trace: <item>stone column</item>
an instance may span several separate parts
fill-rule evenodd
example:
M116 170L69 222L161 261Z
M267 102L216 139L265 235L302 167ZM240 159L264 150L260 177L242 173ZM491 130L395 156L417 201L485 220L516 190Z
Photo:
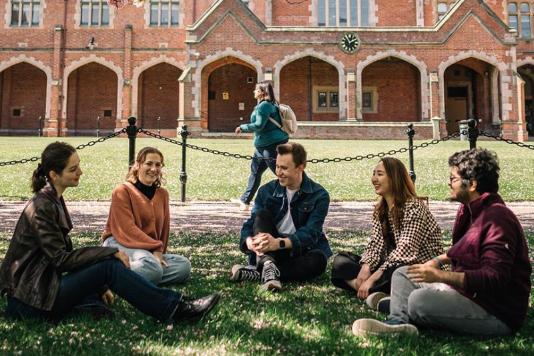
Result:
M351 71L347 73L347 121L357 121L357 112L356 114L357 106L356 81L356 76L355 72Z

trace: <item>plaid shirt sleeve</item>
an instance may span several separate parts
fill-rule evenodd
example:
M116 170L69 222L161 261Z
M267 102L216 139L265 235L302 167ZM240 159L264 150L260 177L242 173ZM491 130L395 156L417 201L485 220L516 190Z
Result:
M405 265L410 265L418 263L423 263L431 259L442 251L441 242L441 231L437 225L427 206L422 202L415 200L411 200L406 203L403 218L401 224L400 230L393 228L396 242L396 246L394 250L389 253L385 261L378 269L384 270Z
M383 261L386 254L386 248L383 237L381 224L377 219L373 217L372 226L372 231L371 236L365 249L361 259L360 264L368 264L371 270L372 271L376 270L382 261Z

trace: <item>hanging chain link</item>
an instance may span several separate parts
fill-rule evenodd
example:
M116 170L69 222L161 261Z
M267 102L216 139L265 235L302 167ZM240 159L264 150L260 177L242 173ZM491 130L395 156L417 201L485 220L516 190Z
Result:
M479 135L495 139L495 140L504 142L508 144L516 145L519 147L526 148L532 150L534 150L534 145L528 144L521 142L514 141L510 139L505 139L502 137L498 135L491 134L484 131L480 131Z
M93 146L98 143L100 143L115 137L127 131L125 128L122 129L107 136L98 138L98 139L87 142L87 143L76 146L76 149L79 150L89 147ZM6 161L0 162L0 167L26 163L31 162L36 162L41 158L36 156L34 157L18 160Z

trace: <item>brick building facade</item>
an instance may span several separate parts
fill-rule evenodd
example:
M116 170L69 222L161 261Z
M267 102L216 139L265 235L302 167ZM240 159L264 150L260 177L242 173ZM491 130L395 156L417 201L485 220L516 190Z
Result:
M141 7L129 5L118 9L103 0L0 0L0 135L35 134L41 123L47 136L94 134L96 128L106 131L125 126L127 117L136 116L142 127L161 130L164 135L176 135L176 128L185 123L196 136L221 135L247 120L255 103L252 93L256 81L272 80L279 100L293 108L300 122L299 136L329 138L404 138L405 124L414 123L419 137L437 137L458 130L458 120L477 117L483 129L502 133L505 137L522 141L534 134L534 46L531 41L534 2L492 0L145 0Z

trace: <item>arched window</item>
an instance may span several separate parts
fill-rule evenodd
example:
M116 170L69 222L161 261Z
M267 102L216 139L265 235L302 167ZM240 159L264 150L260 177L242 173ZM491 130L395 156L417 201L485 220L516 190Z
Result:
M521 33L521 37L524 38L531 38L531 28L530 11L530 7L529 3L521 3L520 5L520 9Z
M370 0L317 0L317 26L324 26L341 27L350 26L370 26Z

